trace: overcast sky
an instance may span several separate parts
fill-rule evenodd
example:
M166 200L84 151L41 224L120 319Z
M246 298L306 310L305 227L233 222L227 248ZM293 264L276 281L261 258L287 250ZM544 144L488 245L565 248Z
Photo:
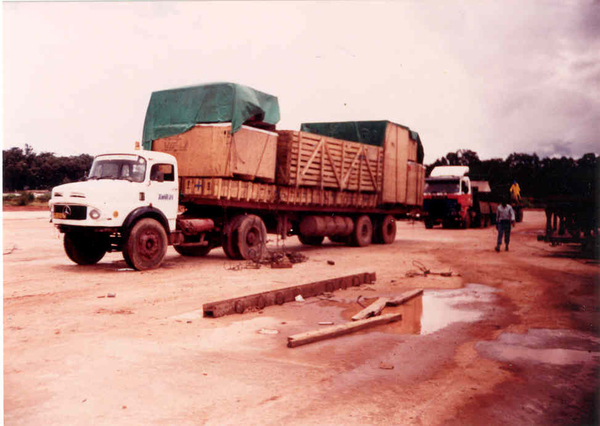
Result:
M536 153L541 156L566 155L578 158L586 152L600 153L600 1L506 1L421 1L381 2L65 2L3 2L3 149L30 144L36 152L50 151L62 156L130 149L141 137L146 109L152 91L218 81L232 81L278 96L282 116L277 128L298 130L304 121L391 120L421 133L427 164L453 150L472 149L483 159L506 156L513 152Z

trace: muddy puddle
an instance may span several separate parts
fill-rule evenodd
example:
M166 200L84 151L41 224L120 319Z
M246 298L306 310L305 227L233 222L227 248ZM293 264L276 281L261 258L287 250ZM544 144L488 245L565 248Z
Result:
M481 303L487 303L493 301L497 290L491 287L477 284L468 284L464 288L449 290L425 290L422 294L397 307L386 307L383 313L402 313L402 321L390 324L385 327L386 332L405 334L425 335L434 333L452 324L459 322L474 322L482 319L484 314ZM320 306L334 306L342 309L341 316L344 322L351 321L351 317L363 308L355 301L344 300L336 302L320 302ZM360 302L366 307L378 298L361 298Z

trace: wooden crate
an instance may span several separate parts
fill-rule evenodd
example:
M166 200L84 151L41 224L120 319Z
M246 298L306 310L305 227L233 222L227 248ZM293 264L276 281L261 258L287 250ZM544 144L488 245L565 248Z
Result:
M424 177L415 176L410 174L409 164L423 167L417 163L417 142L411 139L408 128L390 122L387 126L384 144L383 187L381 193L380 203L385 204L397 204L420 205L418 200L422 198L422 186ZM415 167L414 170L419 170L419 167ZM412 179L412 183L408 182ZM421 189L417 188L421 185Z
M379 147L341 140L309 133L296 131L278 131L276 180L278 184L299 187L317 187L323 189L333 189L345 191L372 192L376 193L381 191L383 176L383 149Z
M243 126L236 134L231 135L231 123L220 123L218 124L198 124L187 132L153 141L153 150L168 153L174 155L178 162L180 176L199 177L233 177L244 180L258 180L268 182L275 182L275 165L277 149L277 134L259 129Z
M422 205L424 185L425 166L424 166L413 161L408 161L407 166L407 177L406 200L406 204L411 205Z

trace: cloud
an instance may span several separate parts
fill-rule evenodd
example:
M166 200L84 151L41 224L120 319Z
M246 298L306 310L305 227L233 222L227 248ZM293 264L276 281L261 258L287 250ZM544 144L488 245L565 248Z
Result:
M215 81L235 81L279 96L282 119L278 128L297 129L305 121L388 119L405 125L419 132L425 145L426 163L457 149L475 150L481 158L504 157L513 152L559 152L562 141L574 156L591 148L600 133L600 2L582 1L525 2L514 0L487 2L468 0L461 2L224 2L4 3L4 146L32 145L37 151L50 150L62 154L94 153L128 147L141 137L144 116L151 91Z

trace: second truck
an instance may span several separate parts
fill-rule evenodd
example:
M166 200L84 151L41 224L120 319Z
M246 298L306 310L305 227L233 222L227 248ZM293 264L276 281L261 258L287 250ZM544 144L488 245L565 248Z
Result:
M423 148L418 134L407 127L387 121L367 121L303 124L300 131L276 130L279 114L278 98L248 87L231 83L216 83L205 85L160 91L152 94L145 118L142 149L96 156L86 181L62 185L53 189L49 204L53 223L64 235L64 249L71 260L80 265L96 264L108 252L121 251L127 264L138 271L159 267L170 244L183 256L203 256L219 245L230 259L257 259L264 254L267 232L284 237L295 235L306 245L320 245L326 236L335 242L364 246L374 243L391 244L396 236L396 220L422 206L424 181Z
M508 197L509 193L503 194L493 191L487 181L469 179L469 166L438 166L433 168L425 183L423 209L425 226L430 229L439 223L444 227L458 227L462 228L477 227L486 227L491 223L495 223L495 215L497 207L502 201L502 197ZM514 209L517 222L521 222L523 217L522 203L513 201L511 204Z

